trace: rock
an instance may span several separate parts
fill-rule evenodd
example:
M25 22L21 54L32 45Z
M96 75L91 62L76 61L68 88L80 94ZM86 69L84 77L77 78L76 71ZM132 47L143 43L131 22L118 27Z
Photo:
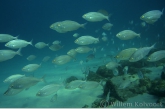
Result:
M104 79L104 78L97 74L97 73L90 71L89 72L89 73L87 77L87 80L90 81L95 81L99 82Z
M160 97L165 97L165 80L154 80L153 82L152 80L152 85L149 91L149 93Z
M81 108L88 108L90 106L87 105L85 105Z
M71 81L78 80L78 78L74 76L70 76L72 77L68 77L65 81L65 83L70 83Z
M162 104L162 108L165 108L165 97L162 97L158 99L157 102L157 103L161 103Z
M96 72L96 74L97 74L105 78L112 78L114 76L112 70L107 69L105 65L104 66L100 66Z
M161 74L161 79L165 80L165 72L163 70Z

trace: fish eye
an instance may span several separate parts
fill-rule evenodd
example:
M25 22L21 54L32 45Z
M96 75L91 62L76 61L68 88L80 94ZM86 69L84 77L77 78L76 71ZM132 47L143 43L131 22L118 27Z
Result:
M149 61L151 58L148 58Z
M58 26L61 26L59 23Z
M120 36L120 34L117 35Z
M144 18L144 16L140 17L143 18Z

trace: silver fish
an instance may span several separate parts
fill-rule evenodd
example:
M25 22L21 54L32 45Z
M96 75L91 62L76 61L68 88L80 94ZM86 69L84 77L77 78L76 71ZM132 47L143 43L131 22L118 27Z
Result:
M109 16L105 16L105 15L99 12L89 12L85 14L81 17L90 22L96 22L101 21L107 19L109 22Z
M61 87L61 85L57 84L51 84L47 85L42 88L37 92L36 96L41 96L39 97L48 96L52 94L57 92Z
M150 47L145 47L141 48L134 52L134 54L130 57L129 62L136 62L144 58L150 51L150 50L154 48L155 44L154 44Z
M105 23L102 27L103 29L108 31L111 30L111 29L113 25L114 24L109 23Z
M32 45L32 41L34 40L32 40L29 42L28 42L24 40L18 39L14 39L16 40L12 40L6 43L5 46L9 48L16 49L22 48L27 46L28 45Z
M157 51L148 56L147 61L151 62L155 62L160 60L164 58L165 58L165 50L159 50L161 51Z
M59 56L53 59L52 63L59 65L62 65L67 63L71 61L72 57L71 57L68 55L62 55L60 56Z
M24 75L19 74L16 74L12 75L6 78L3 82L6 83L11 83L20 78L26 76Z
M140 18L142 20L146 22L147 23L152 24L156 22L161 16L162 15L163 15L164 8L162 11L158 10L155 10L149 11L143 14Z
M3 95L8 96L12 96L17 94L23 91L23 89L18 89L8 88L4 93Z
M80 88L78 87L86 81L80 80L76 80L72 81L65 86L66 89L73 89Z
M74 42L79 45L84 45L97 44L99 42L99 38L96 38L92 36L82 36L78 38L74 41Z
M17 50L19 51L7 50L0 50L0 62L5 61L11 59L16 55L18 55L22 56L21 53L21 49Z
M44 81L44 77L46 76L41 77L43 78L28 77L25 76L25 77L20 78L10 84L9 88L18 89L25 89L30 88L30 87L35 85L39 82Z
M9 41L19 38L17 37L19 36L15 37L9 34L0 34L0 42L9 42Z
M77 22L69 20L64 20L66 21L57 22L51 25L50 28L57 31L57 32L61 33L65 33L69 31L73 31L78 29L81 28L85 28L83 27L87 24L86 23L84 24L80 24Z
M49 49L53 51L57 51L63 48L64 47L58 44L54 44L50 46Z

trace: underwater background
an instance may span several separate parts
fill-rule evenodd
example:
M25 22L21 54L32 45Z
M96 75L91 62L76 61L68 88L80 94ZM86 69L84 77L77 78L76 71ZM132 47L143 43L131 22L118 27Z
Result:
M146 12L152 10L162 10L165 6L165 0L78 0L80 1L74 0L0 0L0 34L9 34L13 36L18 36L18 39L22 39L28 41L32 41L33 46L29 45L21 50L22 57L17 55L13 58L6 61L0 62L0 88L1 86L0 95L0 107L17 108L23 108L27 107L34 108L54 108L61 107L70 108L75 107L80 108L86 105L88 107L99 107L101 104L93 106L92 103L96 100L101 98L99 96L106 92L102 86L100 86L95 89L87 90L76 89L72 90L68 90L64 88L58 91L57 101L53 102L50 102L51 96L41 97L36 96L37 91L47 84L53 83L64 84L63 81L72 76L74 76L79 79L84 79L82 68L89 67L91 72L96 73L100 66L105 66L108 62L113 60L112 58L120 51L124 49L134 47L138 48L143 47L150 46L156 43L155 49L160 50L165 50L165 18L164 13L158 21L153 24L148 24L144 27L141 26L142 20L140 20L140 16ZM52 61L55 57L66 54L69 50L79 47L74 42L76 38L72 36L75 32L81 35L90 35L100 39L104 35L101 33L105 33L109 41L103 42L102 40L99 44L90 45L91 48L96 48L95 58L86 63L86 57L93 52L82 54L77 54L76 58L77 59L63 65L57 65L52 63ZM44 75L46 75L45 79L47 83L41 82L29 88L22 91L22 92L12 96L5 96L4 93L10 85L3 82L7 77L14 74L24 74L27 76L33 76L40 79ZM98 22L89 22L82 18L82 15L89 12L96 12L101 9L105 9L110 15L110 21L113 25L112 29L108 31L102 29L103 24L107 23L109 21L105 20ZM50 25L56 22L64 20L72 20L80 23L81 24L86 23L85 28L81 28L77 30L65 33L59 33L54 30L50 29ZM144 96L138 94L135 96L128 97L128 100L120 100L123 102L134 102L139 101L156 103L158 99L156 95L148 93L144 91ZM141 34L141 38L135 38L128 41L119 40L116 36L116 34L125 29L130 29ZM154 63L150 64L147 63L143 66L139 66L149 68L152 73L149 74L153 80L160 77L165 60L160 63L162 64L155 65ZM43 42L51 44L54 40L59 40L63 46L63 48L57 51L52 51L47 47L38 50L34 45L38 42ZM21 70L24 66L31 63L42 64L34 73L28 73ZM32 54L38 57L34 60L29 62L26 58ZM42 59L46 56L50 56L50 60L46 62L42 62ZM10 49L5 47L5 43L0 43L0 49ZM103 75L101 79L96 78L97 82L98 82L105 77ZM93 81L94 81L93 76L87 77ZM163 82L163 87L165 88L164 80ZM124 107L121 103L119 107ZM144 105L140 107L148 107ZM124 62L127 64L131 62ZM137 97L138 98L132 98L130 97ZM136 68L138 64L134 66ZM121 76L123 74L119 72ZM157 107L162 107L163 105L159 106ZM164 90L163 94L165 94Z

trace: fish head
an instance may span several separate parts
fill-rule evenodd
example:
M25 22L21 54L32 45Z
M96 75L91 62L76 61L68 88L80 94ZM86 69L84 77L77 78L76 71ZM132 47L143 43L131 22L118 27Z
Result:
M56 62L55 58L53 61L52 59L52 63L55 63Z
M146 19L145 18L145 16L143 15L139 18L142 20Z
M129 60L130 62L134 62L135 60L134 56L133 58L132 56Z
M149 57L148 56L147 61L150 61L152 59Z
M117 37L121 37L121 34L119 33L115 36Z
M37 92L36 96L41 96L41 93L39 92Z
M85 14L81 17L85 19L87 18L87 15Z
M117 59L121 57L118 55L117 56L113 57Z
M74 42L76 43L80 41L78 40L77 38Z
M15 45L14 44L6 43L5 46L11 48L15 47Z

